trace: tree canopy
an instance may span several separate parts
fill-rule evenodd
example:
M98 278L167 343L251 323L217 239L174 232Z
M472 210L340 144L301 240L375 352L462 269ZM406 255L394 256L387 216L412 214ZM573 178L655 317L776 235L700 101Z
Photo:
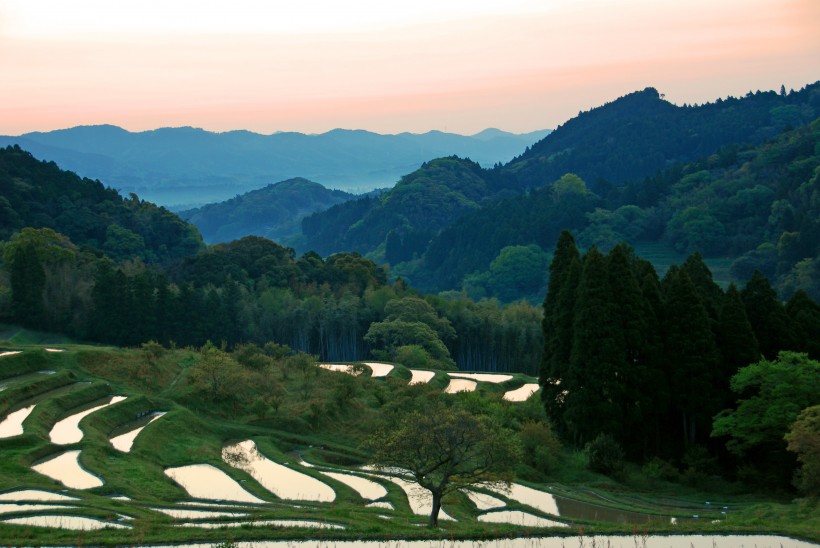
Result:
M433 502L429 525L433 527L437 525L442 498L448 494L471 486L490 483L508 483L511 479L514 466L520 459L521 452L520 443L516 437L486 416L475 416L462 409L435 404L433 408L410 413L403 417L399 425L391 425L373 435L366 443L374 452L371 458L373 464L408 481L414 482L431 493Z

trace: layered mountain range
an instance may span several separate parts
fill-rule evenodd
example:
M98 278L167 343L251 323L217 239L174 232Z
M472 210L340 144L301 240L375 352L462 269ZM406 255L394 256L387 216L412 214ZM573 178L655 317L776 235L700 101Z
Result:
M38 158L54 161L62 167L82 176L100 180L126 194L135 193L160 205L184 209L222 200L286 179L303 177L328 187L359 193L393 185L400 176L418 168L424 161L440 156L453 154L471 158L485 166L507 161L547 134L547 130L518 135L490 128L471 137L435 131L420 134L405 133L385 135L359 130L338 129L316 135L288 132L265 135L244 131L216 133L190 127L168 128L139 132L130 132L116 126L102 125L0 137L0 146L17 144Z

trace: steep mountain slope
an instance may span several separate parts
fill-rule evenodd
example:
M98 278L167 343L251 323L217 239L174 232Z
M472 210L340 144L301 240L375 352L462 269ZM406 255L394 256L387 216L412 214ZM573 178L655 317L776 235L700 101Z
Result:
M562 205L561 181L518 197L496 203L461 217L433 238L421 261L400 267L414 285L429 291L461 288L468 273L485 271L506 246L536 244L546 251L551 251L562 228L572 229L582 247L595 245L606 250L618 243L660 242L682 254L698 251L707 256L734 260L730 271L737 280L746 281L757 268L773 280L787 299L799 287L820 298L820 197L820 118L812 123L781 134L759 146L731 146L698 161L676 167L637 183L630 183L605 199L576 187L572 202Z
M629 94L603 106L582 113L568 121L506 166L505 170L521 189L542 186L569 172L576 173L590 184L593 189L603 189L608 184L620 185L627 181L635 181L680 162L692 161L713 153L722 146L733 143L758 144L787 128L808 123L820 113L820 81L793 93L782 95L773 91L750 93L742 98L729 98L698 106L676 106L668 103L656 89L650 88Z
M125 199L113 189L104 187L101 182L79 177L72 172L61 170L54 162L42 162L18 147L0 148L0 240L4 240L24 227L41 227L50 228L69 237L76 244L101 250L115 259L139 257L148 262L168 261L196 253L204 246L197 230L166 209L135 198Z
M376 199L366 198L338 205L325 212L312 215L304 219L302 226L305 239L304 246L323 254L346 250L368 253L390 242L394 243L382 252L390 256L396 243L403 247L402 256L424 251L427 242L436 232L467 212L476 210L491 197L503 189L491 171L483 170L477 163L455 157L448 157L430 161L417 170L403 177L393 188ZM408 242L403 245L399 240Z
M578 116L551 133L507 165L488 170L475 165L466 169L429 169L436 161L409 175L379 202L365 201L350 202L306 219L303 226L307 247L325 254L345 250L355 250L395 265L422 255L432 237L468 212L517 195L528 189L536 189L552 183L568 172L579 174L591 190L604 199L613 188L612 183L622 184L628 180L636 181L676 163L714 154L720 147L735 143L756 144L789 126L797 126L811 120L820 109L820 82L784 96L773 92L750 94L741 99L720 100L706 105L678 107L667 102L652 88L630 94ZM492 240L515 242L517 231L508 233L500 230ZM451 265L459 271L477 263L465 260ZM500 250L481 244L480 255ZM541 235L542 245L552 245L552 236ZM573 212L560 211L553 213L559 219ZM426 264L426 269L443 267L435 262ZM472 190L468 197L460 191L464 186ZM486 266L495 254L479 261ZM430 220L422 220L418 213L423 211ZM550 221L536 221L530 226L539 226ZM424 278L430 272L413 270ZM494 133L490 130L482 135L489 138ZM553 214L542 210L541 216ZM482 231L493 226L484 224ZM447 162L458 162L450 157Z
M400 176L417 168L425 161L436 157L455 154L473 159L485 166L507 161L527 146L543 137L544 131L521 135L491 130L470 137L434 131L423 134L382 135L360 130L335 130L317 135L285 132L265 135L244 131L216 133L194 128L166 128L135 133L111 125L77 127L58 131L29 133L18 137L0 137L0 146L18 143L37 157L50 160L83 176L99 179L127 193L132 192L163 205L186 204L197 205L224 200L275 181L301 177L338 188L360 192L393 185Z
M273 184L219 203L209 204L200 208L179 212L180 216L198 227L206 241L210 243L231 241L249 235L256 235L279 241L299 233L301 219L309 214L326 209L336 204L353 199L354 195L338 190L330 190L319 184L300 178L295 178Z

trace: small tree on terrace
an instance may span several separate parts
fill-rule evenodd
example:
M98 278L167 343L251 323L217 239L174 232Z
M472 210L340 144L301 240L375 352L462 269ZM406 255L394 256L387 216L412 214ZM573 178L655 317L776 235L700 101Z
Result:
M437 526L441 501L445 495L468 486L485 483L508 483L512 478L512 469L519 460L521 452L519 442L512 433L491 422L488 417L470 415L465 410L448 408L438 404L431 408L407 414L399 425L390 429L381 429L365 443L374 453L371 461L378 467L426 489L432 494L432 509L429 522L430 527Z

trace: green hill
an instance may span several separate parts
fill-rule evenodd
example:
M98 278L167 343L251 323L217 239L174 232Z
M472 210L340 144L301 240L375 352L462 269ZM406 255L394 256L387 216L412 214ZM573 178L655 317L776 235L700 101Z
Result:
M246 193L226 201L207 205L194 209L179 212L180 217L197 226L206 241L210 243L231 241L249 235L263 236L276 241L281 241L299 234L301 219L308 215L354 198L354 195L338 190L330 190L319 184L300 178L295 178L269 185L263 188Z
M69 237L74 244L99 250L118 260L138 257L147 262L167 262L196 253L204 246L197 229L166 209L139 199L134 195L125 199L114 189L104 187L102 183L78 176L74 173L62 170L54 163L37 160L29 153L16 146L0 148L0 240L6 240L15 232L25 227L49 228Z
M814 119L820 111L820 82L791 93L758 92L697 106L670 104L653 87L630 94L572 118L506 165L484 170L471 162L450 157L432 161L402 179L395 188L378 199L364 199L341 204L303 220L304 249L313 249L324 255L350 249L386 263L427 290L461 289L466 274L482 274L505 246L536 244L549 251L562 227L582 231L596 208L608 209L633 202L620 202L621 187L633 188L647 177L684 163L709 158L723 148L756 146L788 129L802 126ZM556 207L547 187L567 173L574 173L582 179L591 193L583 205L576 204L569 208ZM703 254L721 253L701 247Z
M525 195L496 203L458 219L432 239L421 261L407 266L411 282L428 291L460 289L468 273L488 271L491 263L507 246L535 244L550 252L562 228L573 230L583 248L594 245L606 250L623 240L637 247L656 244L680 258L695 251L701 252L721 274L721 280L746 281L756 268L775 281L785 299L800 287L820 299L820 223L820 211L817 206L820 130L820 119L808 125L785 132L758 146L731 146L698 161L680 165L606 195L579 194L571 204L557 199L556 186L534 190ZM670 261L661 256L656 266L663 272Z

